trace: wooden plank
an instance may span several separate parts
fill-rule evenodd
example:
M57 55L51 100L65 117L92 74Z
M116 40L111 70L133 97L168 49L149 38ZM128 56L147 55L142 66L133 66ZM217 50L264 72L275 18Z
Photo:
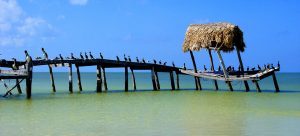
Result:
M27 71L22 69L23 70L6 70L0 69L0 74L5 74L18 75L26 75L29 73Z
M239 62L241 69L242 73L244 73L244 68L242 60L239 49L237 47L236 49L237 53ZM244 81L244 83L246 91L247 92L250 90L249 85L247 81ZM243 76L244 76L244 75L243 74Z
M105 69L106 68L102 67L102 77L104 84L104 88L106 92L108 89L107 85L106 74Z
M56 92L56 89L54 79L52 68L49 64L48 66L49 70L50 78L52 89L53 92Z
M160 84L159 80L158 73L157 71L154 71L155 75L155 79L156 85L158 90L160 90ZM156 70L155 68L154 70Z
M280 92L278 84L275 73L274 71L272 75L275 88L275 92L278 93L276 92Z
M173 72L171 70L170 75L171 89L174 90L175 90L175 85Z
M96 92L102 92L102 79L101 76L102 78L101 73L101 66L99 65L97 65L97 83Z
M16 84L17 90L19 94L23 94L22 93L21 87L19 83L19 79L16 79Z
M261 90L257 80L253 80L254 85L255 84L257 92L261 92Z
M79 66L75 64L77 76L77 80L78 78L77 82L79 90L79 91L83 91L82 90L81 78Z
M132 68L130 68L133 82L133 89L136 90L136 83L135 76L134 72Z
M210 59L211 67L213 69L211 69L213 73L215 71L214 66L213 58L211 52L211 51L209 48L208 51ZM218 86L217 80L213 80L215 86L215 90L218 90L219 89Z
M72 70L72 64L69 64L69 92L72 93L73 93L73 83Z
M176 70L176 80L177 90L181 89L180 88L179 78L179 74Z
M225 65L222 57L219 50L218 49L217 53L222 67L225 79L229 78L228 77L228 73L227 73ZM226 81L226 82L228 86L230 91L233 91L232 84L231 86L231 81Z
M125 66L125 92L128 92L128 68L129 67Z
M196 90L202 90L202 89L199 77L193 77L195 78L195 82ZM190 54L192 61L194 69L194 72L197 73L197 68L194 56L192 51L188 51L190 52Z
M151 72L151 76L152 80L153 90L157 90L157 87L155 79L155 73L154 69L156 68L152 67Z

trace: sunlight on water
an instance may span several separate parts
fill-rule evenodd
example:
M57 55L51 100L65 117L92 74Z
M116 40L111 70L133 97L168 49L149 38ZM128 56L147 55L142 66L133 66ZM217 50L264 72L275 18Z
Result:
M82 74L83 87L84 91L79 93L74 80L74 94L68 94L67 73L56 73L56 83L58 89L56 93L51 93L49 77L48 73L35 74L34 85L32 100L26 100L24 95L15 95L9 98L0 98L0 120L1 124L0 129L0 135L92 135L161 135L166 136L217 135L276 135L280 136L285 135L298 135L300 132L299 125L300 127L300 89L299 84L300 78L300 74L277 74L283 93L269 93L273 89L272 82L269 78L260 85L262 89L269 90L265 93L257 93L254 91L247 93L240 91L236 92L222 91L213 91L210 81L202 81L203 86L210 90L196 91L191 89L176 91L171 91L167 90L170 86L168 74L161 74L160 77L162 88L166 89L162 91L151 91L151 79L144 77L149 77L148 73L137 73L137 88L143 90L148 89L149 91L124 92L120 92L123 87L123 77L120 73L108 74L108 86L111 91L106 93L95 93L95 73L86 73ZM194 88L193 79L188 77L181 77L181 88ZM243 90L243 86L236 82L234 88ZM221 87L226 90L226 86L222 84Z

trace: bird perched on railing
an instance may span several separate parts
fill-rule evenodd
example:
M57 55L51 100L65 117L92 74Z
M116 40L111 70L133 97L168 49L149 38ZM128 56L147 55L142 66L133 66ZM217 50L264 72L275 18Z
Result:
M59 54L60 59L63 60L64 60L61 54Z
M59 57L55 57L54 60L59 60L60 58Z
M124 61L127 62L127 59L125 53L124 56Z
M280 64L278 60L277 67L280 68Z
M46 51L45 52L44 48L40 49L42 50L43 54L45 60L48 60L48 55Z
M162 63L160 59L159 63L161 66Z
M261 68L259 64L258 66L258 70L261 70Z
M119 62L120 60L118 56L116 56L117 61Z
M163 65L166 66L167 62L164 62Z
M89 52L89 55L91 59L95 59L94 58L91 52Z
M175 63L173 62L172 61L172 66L175 67Z
M248 65L247 67L247 71L251 70L250 69Z
M12 58L13 62L12 69L14 70L18 70L18 65L17 67L16 59L14 58Z
M156 64L157 63L155 59L153 59L154 64Z
M71 59L75 60L76 59L73 54L72 52L71 54Z
M207 71L206 65L204 65L204 71Z
M32 62L32 58L31 57L27 51L26 49L24 52L26 56L26 62Z
M137 56L136 58L136 62L139 63L139 60Z
M36 60L41 60L43 58L39 57L36 57Z
M274 69L276 68L272 65L274 64L271 64L271 68Z
M239 64L238 69L238 71L241 71L241 66Z
M128 61L131 62L131 59L129 55L128 57Z
M80 57L83 61L84 60L84 56L83 58L82 52L80 52Z
M89 59L87 53L85 51L85 58L88 59Z
M145 63L146 63L145 59L143 57L142 62Z
M103 59L103 56L101 52L100 53L100 59Z
M186 70L186 64L184 62L183 67L183 69Z

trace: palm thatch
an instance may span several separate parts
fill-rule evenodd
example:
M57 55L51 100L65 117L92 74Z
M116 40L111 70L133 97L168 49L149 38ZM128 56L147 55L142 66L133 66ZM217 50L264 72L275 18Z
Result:
M229 52L235 49L236 48L243 52L245 48L245 44L243 38L243 33L239 28L238 26L228 23L212 23L208 24L193 24L188 27L185 37L183 45L183 50L184 52L191 51L197 51L203 48L207 49L208 48L217 50L221 50L225 52Z

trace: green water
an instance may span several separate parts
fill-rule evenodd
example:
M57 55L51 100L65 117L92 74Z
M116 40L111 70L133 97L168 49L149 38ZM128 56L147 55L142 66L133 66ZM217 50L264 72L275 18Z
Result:
M34 73L32 100L26 100L24 94L18 95L14 91L14 95L8 98L0 98L0 136L13 135L104 135L147 135L151 136L156 135L171 136L227 135L231 136L238 135L269 135L273 136L292 135L300 135L300 73L284 73L276 74L282 93L274 93L274 87L271 78L260 82L261 88L265 93L256 93L253 84L250 83L252 91L248 93L243 92L244 87L240 82L234 83L234 89L239 91L231 92L227 91L226 85L220 82L221 91L214 91L212 82L208 80L202 80L204 91L197 91L193 90L194 86L192 78L185 76L180 76L180 85L183 90L177 91L169 91L170 86L168 74L159 74L162 91L149 91L152 87L149 73L136 73L138 91L134 92L122 92L124 79L123 73L108 73L108 87L110 91L106 93L95 93L96 81L96 77L95 73L82 73L83 91L79 94L76 83L77 82L74 78L74 93L69 95L68 88L67 73L55 73L55 80L57 87L57 93L51 93L49 77L48 73ZM6 81L9 86L13 86L13 81ZM5 88L1 86L1 94L4 93Z

